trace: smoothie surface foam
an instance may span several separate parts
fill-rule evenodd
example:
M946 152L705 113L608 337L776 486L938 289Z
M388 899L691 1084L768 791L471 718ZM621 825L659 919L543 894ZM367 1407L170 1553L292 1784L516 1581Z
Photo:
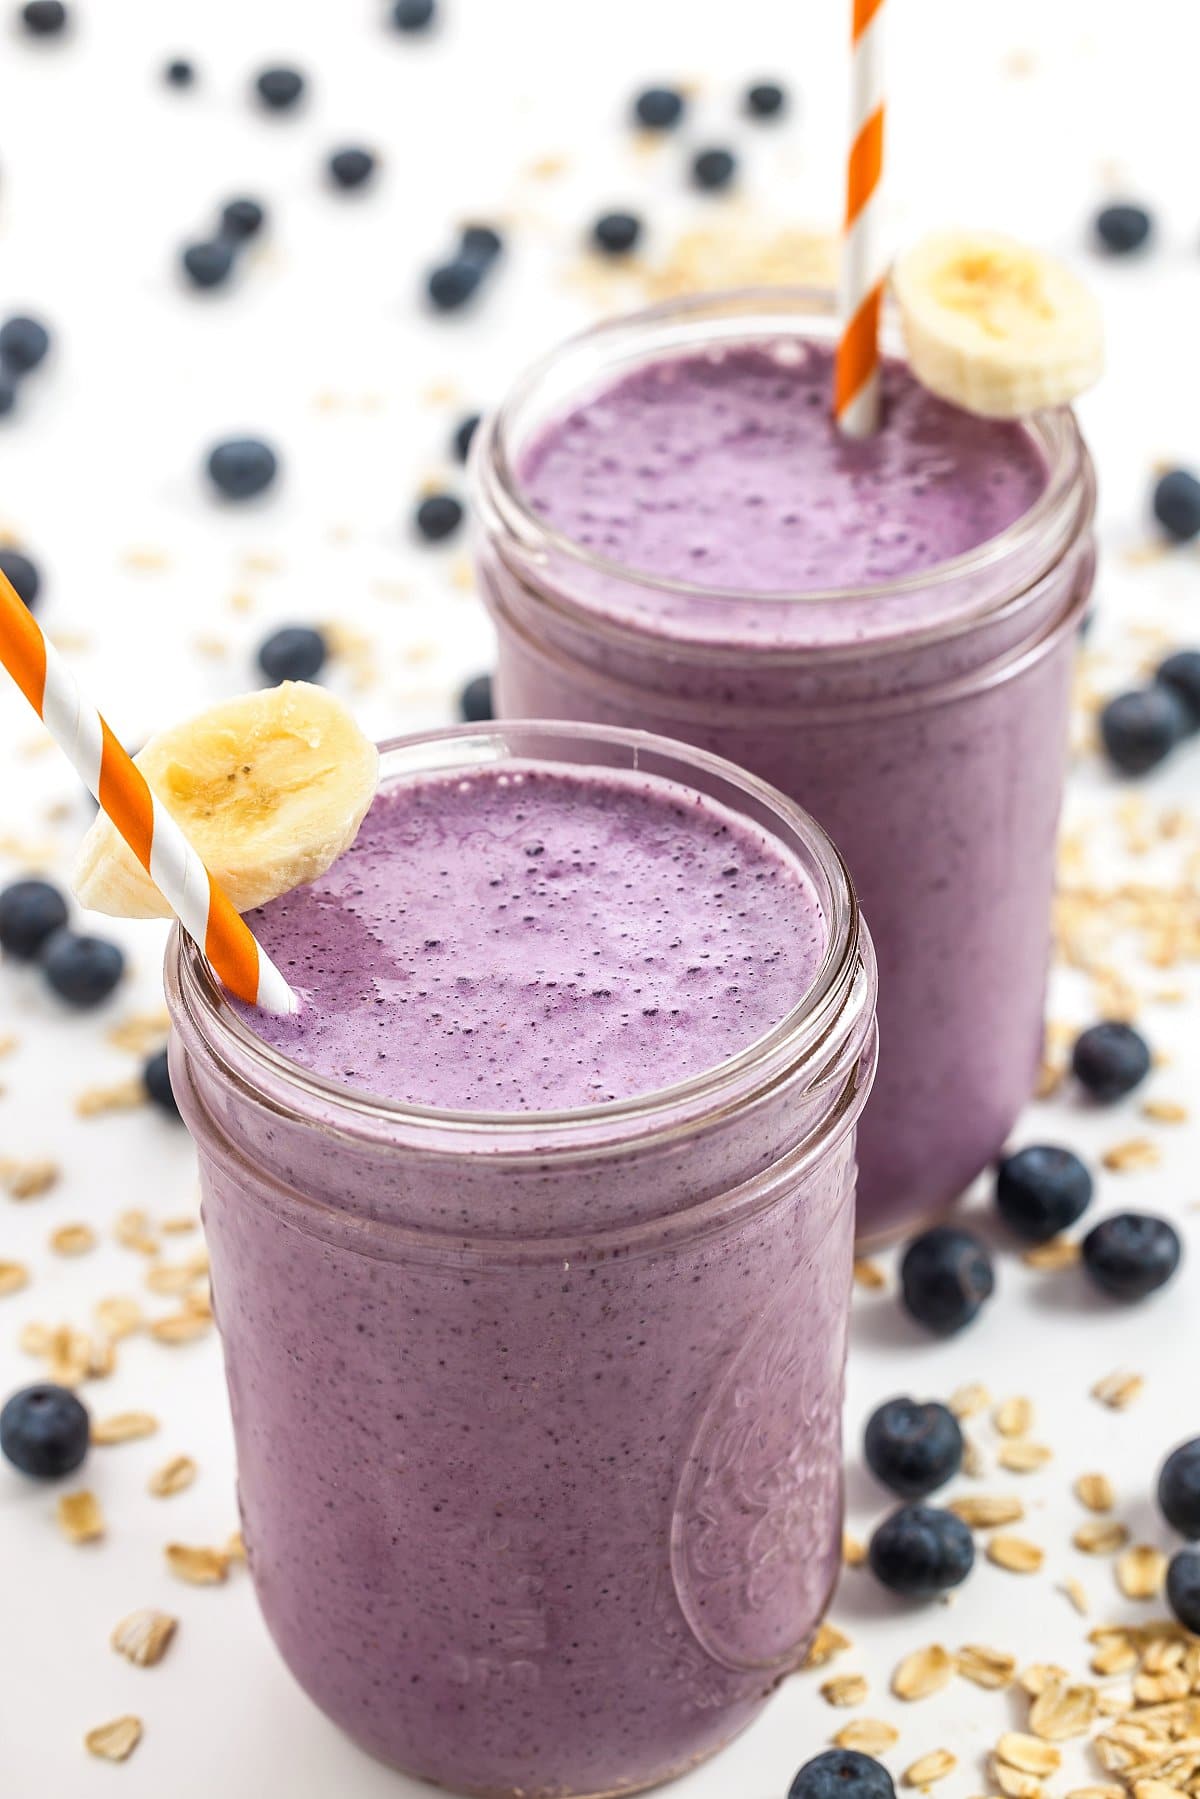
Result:
M828 935L818 896L798 860L764 831L712 799L656 776L518 761L499 769L404 779L380 791L353 846L323 877L249 915L250 926L305 1001L299 1020L238 1011L276 1049L322 1076L394 1101L466 1111L541 1112L601 1104L662 1089L720 1065L776 1025L802 1000L822 966Z
M934 397L894 359L884 362L881 430L860 442L841 436L831 418L832 358L828 347L795 339L770 347L751 344L654 360L582 399L534 433L518 457L517 474L528 505L563 535L606 561L658 578L755 595L812 593L902 580L964 555L1005 531L1027 512L1045 488L1047 476L1040 452L1023 425L974 417Z

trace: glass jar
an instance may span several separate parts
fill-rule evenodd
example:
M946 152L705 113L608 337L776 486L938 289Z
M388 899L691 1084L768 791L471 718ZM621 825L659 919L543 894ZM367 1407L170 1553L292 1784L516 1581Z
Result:
M832 343L838 326L827 295L774 290L702 296L613 321L562 344L521 379L478 435L471 462L481 584L498 633L497 704L500 716L561 718L646 728L722 755L796 798L829 832L847 861L879 955L881 1066L859 1136L859 1234L865 1240L887 1236L951 1203L999 1150L1035 1083L1040 1056L1057 822L1065 767L1070 673L1094 569L1092 466L1071 412L1057 410L1024 422L1045 468L1044 490L1012 527L965 555L896 581L803 594L707 588L618 565L559 532L534 510L519 475L523 452L545 425L645 365L751 345L786 363L805 342Z
M204 1219L236 1437L240 1504L251 1571L264 1616L288 1665L312 1698L372 1754L456 1791L502 1796L626 1794L701 1760L741 1729L806 1652L838 1573L841 1537L840 1408L851 1274L855 1125L874 1071L873 955L842 862L823 832L787 799L715 758L633 732L517 724L429 735L384 746L383 781L529 760L659 774L719 800L785 845L808 873L829 925L828 951L812 989L783 1021L735 1058L665 1091L569 1112L495 1115L395 1104L322 1079L264 1045L226 1002L190 941L175 933L167 957L173 1087L199 1151Z

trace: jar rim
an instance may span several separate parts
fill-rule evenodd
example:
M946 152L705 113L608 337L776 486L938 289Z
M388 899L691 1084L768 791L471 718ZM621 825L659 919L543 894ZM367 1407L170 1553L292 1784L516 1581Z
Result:
M717 340L733 342L786 334L833 340L838 323L832 290L810 286L729 289L675 298L611 318L572 334L526 366L476 434L470 458L476 500L485 519L489 511L497 513L505 531L531 553L551 553L590 574L719 609L734 603L814 607L881 602L953 587L1012 560L1019 561L1034 545L1056 543L1055 522L1071 509L1087 459L1082 437L1070 407L1041 411L1021 420L1046 464L1047 481L1031 506L1001 532L958 556L890 580L823 589L747 591L741 588L708 586L608 559L559 529L531 507L516 468L516 417L563 358L596 347L618 346L625 335L653 335L673 325L690 334L682 349L698 348ZM884 319L884 349L889 354L901 348L895 319L889 308ZM987 595L981 609L989 612L999 596ZM855 649L886 647L884 640ZM655 353L652 344L637 360ZM580 607L591 618L594 608Z
M176 924L167 945L165 976L168 1002L176 1023L185 1019L228 1074L252 1085L273 1108L307 1120L318 1106L327 1129L355 1134L381 1127L405 1133L405 1140L441 1150L487 1137L498 1151L542 1155L560 1145L577 1153L591 1128L599 1145L611 1147L615 1132L636 1141L686 1128L730 1105L744 1103L797 1067L828 1038L846 1011L864 962L870 962L869 943L847 867L828 835L803 809L765 782L718 756L649 733L617 727L537 720L450 727L392 738L381 744L381 783L408 775L465 773L506 762L555 761L553 745L593 749L611 759L585 765L655 774L690 785L689 770L750 801L764 826L807 853L805 871L825 883L819 895L829 931L823 963L800 999L781 1020L732 1057L670 1086L590 1106L532 1112L485 1112L405 1103L326 1078L277 1050L255 1034L234 1009L200 950Z

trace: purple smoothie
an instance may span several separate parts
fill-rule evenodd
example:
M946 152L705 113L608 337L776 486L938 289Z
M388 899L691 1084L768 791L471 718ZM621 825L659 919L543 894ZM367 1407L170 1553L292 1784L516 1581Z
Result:
M237 1443L240 1503L252 1574L264 1616L290 1668L319 1705L373 1754L460 1792L552 1796L633 1792L701 1759L747 1724L812 1640L840 1561L840 1410L852 1247L854 1127L873 1070L873 963L836 858L809 824L714 765L632 738L625 766L577 767L538 751L553 727L510 727L530 742L503 763L386 780L355 845L322 880L263 909L253 924L307 1002L295 1026L231 1008L179 943L168 966L175 1090L200 1152L204 1214Z
M846 857L879 953L881 1068L859 1136L859 1232L870 1239L947 1205L997 1152L1034 1083L1040 1048L1055 834L1063 773L1073 629L1090 584L1091 469L1068 414L1024 424L979 420L928 394L895 359L884 362L882 429L868 441L847 442L830 420L831 349L788 322L733 337L715 299L714 341L702 350L685 308L674 351L661 313L619 322L565 349L524 383L483 442L476 467L483 587L499 631L498 698L502 716L568 718L645 727L719 753L792 795L823 824ZM588 346L576 391L571 389L572 350ZM613 335L612 376L603 381L606 330Z

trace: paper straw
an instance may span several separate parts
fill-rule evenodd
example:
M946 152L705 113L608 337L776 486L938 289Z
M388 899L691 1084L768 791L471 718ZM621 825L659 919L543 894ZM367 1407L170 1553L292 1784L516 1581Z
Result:
M236 996L273 1013L296 1013L298 999L197 855L176 822L155 797L144 778L99 713L86 703L72 676L5 575L0 570L0 660L104 811L224 984Z
M878 193L882 170L884 123L881 44L883 0L853 0L851 102L851 143L848 161L846 210L841 257L841 333L836 354L834 408L837 423L844 433L855 438L869 435L877 428L879 417L879 325L883 280L879 246Z

